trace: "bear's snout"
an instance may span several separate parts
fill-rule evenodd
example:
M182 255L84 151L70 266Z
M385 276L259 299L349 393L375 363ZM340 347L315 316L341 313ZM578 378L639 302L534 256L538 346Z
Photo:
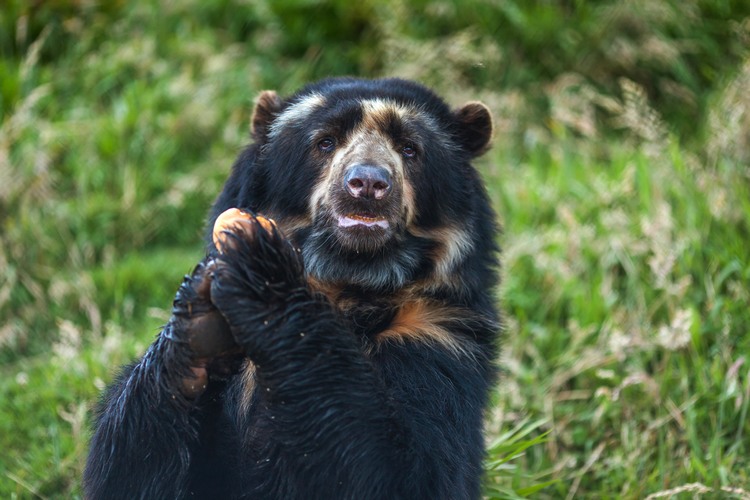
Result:
M365 164L358 164L349 168L344 175L344 189L352 198L359 198L367 200L384 200L390 193L392 189L391 175L385 168L373 165Z

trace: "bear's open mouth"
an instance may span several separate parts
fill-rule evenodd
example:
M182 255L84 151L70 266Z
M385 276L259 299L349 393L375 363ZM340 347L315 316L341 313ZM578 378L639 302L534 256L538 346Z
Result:
M342 228L347 228L357 226L362 226L370 228L378 227L384 229L389 229L389 223L387 219L383 217L366 214L361 214L351 213L342 216L338 216L338 226Z

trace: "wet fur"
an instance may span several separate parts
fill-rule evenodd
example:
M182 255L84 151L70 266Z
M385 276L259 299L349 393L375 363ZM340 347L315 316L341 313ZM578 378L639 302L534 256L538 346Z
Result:
M179 312L195 299L184 283L175 302L176 314L141 360L124 371L104 396L84 476L84 490L88 498L405 498L479 498L483 455L482 416L494 378L499 318L493 293L497 278L496 226L488 198L471 160L486 150L492 125L485 108L476 103L454 111L425 87L402 80L333 79L313 84L286 100L269 91L260 95L252 120L254 143L241 153L209 216L209 226L226 208L239 207L274 217L280 230L261 231L252 239L238 237L225 254L218 256L210 243L207 254L216 261L210 298L230 324L235 339L248 355L240 376L213 377L205 392L193 402L177 390L190 362ZM403 178L393 234L386 244L360 254L337 239L327 204L310 205L315 191L332 193L325 158L311 148L321 133L332 135L342 144L362 127L375 129L385 138L418 142L418 162L390 165Z

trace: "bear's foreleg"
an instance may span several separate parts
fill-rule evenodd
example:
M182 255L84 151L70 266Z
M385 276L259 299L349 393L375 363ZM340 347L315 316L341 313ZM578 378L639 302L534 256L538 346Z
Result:
M228 332L222 337L222 318L208 300L209 285L205 275L205 263L200 263L192 276L186 276L176 295L170 320L139 362L125 369L109 389L100 406L83 481L85 496L89 498L178 498L186 492L189 480L188 471L194 450L198 445L201 421L210 398L199 398L213 380L221 384L223 378L240 369L241 354Z
M230 235L215 263L211 293L212 301L227 319L235 338L255 365L255 425L266 430L270 439L253 442L260 448L252 451L253 456L260 457L250 475L260 482L256 494L262 498L398 498L403 497L399 471L401 439L398 425L394 423L382 382L365 356L359 339L342 325L330 304L307 286L297 250L274 229L256 228Z

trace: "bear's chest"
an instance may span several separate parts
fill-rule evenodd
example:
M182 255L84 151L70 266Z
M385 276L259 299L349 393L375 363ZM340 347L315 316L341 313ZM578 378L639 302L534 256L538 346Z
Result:
M390 301L375 299L364 297L348 297L347 300L340 300L337 306L341 317L355 335L366 343L374 342L377 335L387 329L391 325L396 314L396 309Z

